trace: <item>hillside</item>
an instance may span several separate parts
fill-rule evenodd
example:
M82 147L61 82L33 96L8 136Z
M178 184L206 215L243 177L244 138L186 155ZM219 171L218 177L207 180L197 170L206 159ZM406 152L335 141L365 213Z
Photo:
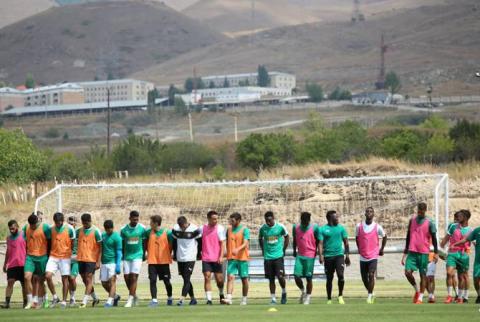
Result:
M0 0L0 28L19 21L46 10L54 6L56 2L53 0Z
M0 30L0 79L15 84L23 82L27 73L32 73L39 83L51 83L65 81L93 80L96 75L104 79L109 72L116 77L121 77L162 62L193 49L206 46L224 39L222 35L203 27L197 22L160 3L150 2L128 2L124 1L102 2L56 7L39 14L6 27Z
M296 73L300 83L310 80L321 81L325 86L346 85L355 89L371 88L378 74L380 37L382 30L390 47L387 57L387 69L396 71L402 78L405 92L415 93L425 95L425 89L430 81L437 90L442 89L444 93L472 93L475 89L471 84L475 83L472 71L477 69L480 64L480 37L472 35L479 35L480 25L480 10L475 10L476 0L461 0L445 5L427 6L394 12L384 17L370 20L355 26L346 22L318 23L278 28L256 34L253 46L247 36L193 51L164 63L136 74L134 76L162 82L181 82L190 73L193 65L197 66L197 72L202 75L222 73L253 71L258 64L266 64L270 70L282 70Z
M253 30L259 31L277 27L323 21L349 21L351 16L353 7L353 0L255 0L255 20L252 19L252 0L199 0L184 10L184 13L207 24L213 29L231 36L237 36ZM443 0L367 0L362 2L362 10L368 20L380 14L394 10L417 7L423 5L443 2Z

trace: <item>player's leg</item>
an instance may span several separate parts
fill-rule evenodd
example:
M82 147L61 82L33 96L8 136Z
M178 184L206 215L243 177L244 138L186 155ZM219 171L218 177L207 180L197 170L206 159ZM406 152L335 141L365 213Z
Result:
M226 304L224 300L225 300L224 291L224 282L223 265L215 263L218 265L214 265L217 267L214 267L215 269L214 275L217 287L219 291L219 296L221 305L222 304Z
M116 305L114 301L118 301L116 294L116 286L117 280L116 271L116 264L106 264L105 267L105 275L104 273L102 284L105 283L107 284L108 293L108 297L107 301L104 306L105 308L109 308L114 306L115 305Z
M64 308L66 307L66 302L68 294L69 286L69 278L71 270L71 260L69 259L61 259L59 264L60 274L61 272L62 286L62 298L61 307Z
M419 286L417 284L416 280L414 276L414 272L418 270L417 257L418 254L416 253L409 252L406 258L405 266L405 270L404 274L408 281L412 286L414 288L415 292L413 299L413 303L416 303L420 292Z
M172 305L173 303L173 288L171 282L171 276L169 264L163 264L161 265L160 266L160 277L163 281L164 285L167 295L167 305Z
M227 267L227 301L226 299L227 304L232 304L232 299L234 287L235 277L235 275L239 274L239 269L238 265L239 261L233 260L228 260Z
M269 288L271 296L271 304L276 304L276 298L275 291L276 293L275 277L274 264L273 260L264 260L264 266L265 278L269 280Z
M300 256L296 256L295 260L294 271L294 278L295 282L301 293L301 295L299 299L299 303L302 304L304 303L305 297L306 296L304 284L302 278L307 276L304 273L304 267L303 269L304 260L303 262Z
M343 296L344 284L345 286L344 272L345 264L344 257L343 255L341 256L337 256L335 259L335 270L337 274L338 284L338 292L339 290L338 296L339 304L344 304Z
M431 303L435 303L435 282L436 264L433 260L428 263L427 270L427 290L429 294L429 298L428 302Z
M326 257L324 261L324 266L326 277L326 283L327 303L331 305L332 293L333 285L333 281L335 269L335 263L334 258L330 257Z
M480 304L480 273L479 276L474 278L474 287L476 291L477 294L477 298L475 303Z
M149 264L148 267L149 286L150 286L151 301L149 305L150 307L154 307L158 306L157 293L157 280L158 276L157 267L159 265Z
M53 299L51 304L54 308L59 301L58 297L56 293L55 286L53 281L53 277L55 273L59 270L59 260L55 258L51 257L48 260L46 268L46 272L45 276L48 288L51 292Z
M368 294L367 303L369 303L373 304L375 300L374 299L374 295L375 281L377 269L378 261L376 259L365 262L366 265L368 286L367 291L368 289Z
M76 260L71 262L71 267L69 279L69 287L70 299L69 304L70 306L74 306L76 302L75 297L75 295L77 287L77 283L76 279L79 273L78 270L78 263Z
M463 289L461 301L458 302L461 303L468 303L469 293L469 273L468 275L470 260L469 255L465 253L461 253L458 260L458 264L457 269L459 277L459 278L462 282L462 289Z
M38 306L39 304L39 276L34 273L33 277L32 278L32 286L33 302L34 306Z
M364 286L367 291L369 290L368 270L368 262L364 261L360 261L360 268L361 278Z
M24 280L23 266L20 271L19 269L18 275L19 273L19 279L18 279L21 285L22 290L23 302L23 307L24 309L28 302L27 293L27 292Z
M211 284L212 268L210 263L202 261L202 271L204 279L204 288L206 299L206 304L208 305L212 305L212 293Z
M446 276L447 286L447 296L444 302L444 303L448 304L453 302L454 300L452 292L453 292L453 281L455 278L455 264L450 263L448 260L451 254L447 257L447 265L446 272L447 278Z
M15 279L13 278L8 278L7 282L7 286L5 290L5 303L1 307L6 309L10 308L10 305L11 297L13 293L13 289L15 281Z
M274 268L275 274L282 289L281 304L286 304L287 300L286 285L285 275L284 264L284 257L277 259L274 262Z
M27 296L27 305L24 307L27 309L31 308L31 307L33 303L33 285L32 281L33 277L33 271L29 271L32 269L27 265L29 265L28 260L29 256L27 256L27 259L24 268L24 281L25 289Z
M428 264L428 254L420 254L418 258L419 264L419 272L421 281L420 288L420 293L417 300L416 304L420 304L423 303L423 296L426 289L427 283L427 276L426 276Z

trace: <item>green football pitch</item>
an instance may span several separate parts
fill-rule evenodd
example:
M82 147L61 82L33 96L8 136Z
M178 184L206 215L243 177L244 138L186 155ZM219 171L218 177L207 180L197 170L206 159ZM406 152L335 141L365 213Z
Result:
M239 297L240 285L236 284L234 299L234 305L228 306L216 305L206 306L203 297L203 292L201 283L194 283L199 304L195 306L169 307L165 306L165 295L162 282L158 284L160 306L156 308L148 308L149 297L148 292L148 285L140 285L138 294L142 300L138 307L127 309L122 307L103 309L103 301L99 307L82 309L76 308L59 309L55 308L24 311L20 306L20 295L17 287L14 294L14 308L7 310L0 310L0 321L100 321L104 322L111 321L177 321L181 322L194 321L224 322L277 321L299 322L308 321L327 321L331 322L350 321L377 321L381 322L390 321L447 321L451 322L468 321L480 321L480 306L475 304L455 304L445 305L441 303L445 294L444 287L439 287L437 298L439 303L433 304L414 305L411 303L412 289L404 282L392 282L378 281L376 294L377 298L375 305L365 304L365 293L360 282L347 282L344 294L346 305L339 305L334 297L333 304L327 306L325 297L324 282L315 282L312 303L308 306L297 304L299 294L291 280L288 285L289 300L286 305L269 306L268 285L264 282L252 283L248 306L239 306ZM96 292L101 299L105 299L105 294L100 285L96 285ZM181 285L174 283L174 296L177 297ZM122 284L118 292L124 296L127 292ZM471 295L471 302L475 302L475 296ZM0 291L3 295L4 289L0 287ZM82 292L79 286L78 295ZM81 294L76 297L81 300Z

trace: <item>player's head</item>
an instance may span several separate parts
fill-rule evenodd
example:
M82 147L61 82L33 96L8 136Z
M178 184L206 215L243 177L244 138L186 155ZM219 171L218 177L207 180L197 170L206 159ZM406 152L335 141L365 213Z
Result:
M333 225L337 225L339 221L338 216L335 210L330 210L326 212L326 217L328 224Z
M467 209L462 209L460 210L463 214L464 213L466 220L466 222L468 222L471 216L471 212Z
M32 213L28 218L27 220L29 225L31 229L35 229L36 228L38 223L39 223L39 219L37 215L34 213Z
M302 226L308 226L310 224L311 218L311 214L308 212L302 212L300 216L300 221Z
M188 223L187 218L185 216L181 216L177 218L177 223L179 226L181 230L185 230L187 229L189 224Z
M77 218L74 216L69 216L67 220L68 220L68 224L69 224L75 228L77 223Z
M18 224L16 220L10 220L7 225L9 230L12 235L16 234L18 231Z
M417 215L420 217L425 217L427 209L427 204L424 202L419 202L417 206Z
M159 215L154 215L150 217L150 226L152 230L157 230L161 225L162 221L162 217Z
M365 218L367 222L371 222L373 220L374 216L374 211L373 207L367 207L365 211Z
M92 219L90 214L89 213L85 213L81 215L81 220L83 227L83 228L88 229L92 226Z
M207 220L209 225L211 226L215 226L218 222L218 213L216 211L212 210L207 213Z
M105 220L103 225L106 233L109 235L111 235L113 232L114 228L114 224L112 220Z
M235 228L236 226L237 228L240 223L242 219L241 214L237 212L235 212L230 215L230 220L229 218L230 224Z
M455 222L463 225L464 224L468 221L466 213L462 210L455 212L454 216L454 220Z
M59 228L63 225L64 221L64 217L63 213L59 212L56 212L53 216L53 220L55 224L56 227Z
M131 211L129 215L130 225L131 227L135 227L138 224L139 220L139 212L134 210L132 211Z
M264 215L265 221L267 225L271 227L275 225L275 220L274 213L271 211L267 211Z

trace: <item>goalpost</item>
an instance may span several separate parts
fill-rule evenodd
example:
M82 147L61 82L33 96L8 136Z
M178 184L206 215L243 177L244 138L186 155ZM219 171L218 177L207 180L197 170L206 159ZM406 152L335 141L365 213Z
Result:
M164 227L172 227L179 215L185 215L189 221L199 225L206 222L206 213L210 210L216 210L220 215L220 222L227 226L229 214L239 212L242 216L244 225L252 231L253 242L260 226L264 223L263 214L270 210L274 212L278 221L282 223L290 230L291 225L298 222L301 210L312 212L312 223L326 224L325 213L332 208L341 214L340 221L347 229L350 236L354 236L355 224L361 221L366 207L371 206L375 209L376 219L385 229L390 238L404 238L408 221L415 212L417 203L423 201L428 205L428 215L434 219L438 230L446 230L449 222L448 196L448 174L424 174L417 175L354 177L319 179L219 182L144 183L130 184L61 184L38 198L35 203L35 211L42 211L48 222L55 211L62 212L67 216L74 215L78 217L85 212L91 213L95 225L100 227L105 219L113 219L117 227L128 223L128 213L132 210L138 210L141 216L140 221L148 227L150 215L161 214Z

